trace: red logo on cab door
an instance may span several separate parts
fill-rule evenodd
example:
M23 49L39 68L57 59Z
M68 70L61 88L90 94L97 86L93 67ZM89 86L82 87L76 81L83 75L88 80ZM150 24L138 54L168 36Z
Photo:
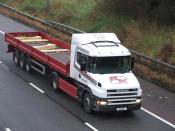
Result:
M127 84L128 82L127 83L127 78L123 76L111 76L110 79L110 83L113 84Z

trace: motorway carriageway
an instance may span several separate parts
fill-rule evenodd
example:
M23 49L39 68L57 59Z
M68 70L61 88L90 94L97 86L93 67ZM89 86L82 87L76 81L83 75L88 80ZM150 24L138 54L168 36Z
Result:
M144 100L143 107L139 110L132 113L117 112L115 113L96 113L92 115L89 115L84 112L83 111L79 103L67 95L63 93L57 93L48 88L49 84L47 80L42 76L37 73L30 75L24 71L16 67L12 60L12 54L6 54L6 45L3 40L4 40L4 32L36 31L35 30L0 14L0 131L41 131L39 130L46 131L65 131L75 131L84 131L88 130L101 131L117 131L115 130L126 131L128 130L133 131L146 131L150 130L159 131L173 131L175 128L175 103L175 94L172 93L160 87L142 79L138 78L141 84L143 91L143 96Z

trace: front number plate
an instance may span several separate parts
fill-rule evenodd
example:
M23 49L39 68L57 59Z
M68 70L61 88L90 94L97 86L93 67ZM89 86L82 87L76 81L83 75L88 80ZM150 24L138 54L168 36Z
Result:
M119 107L121 108L116 108L116 111L126 111L127 109L127 107Z

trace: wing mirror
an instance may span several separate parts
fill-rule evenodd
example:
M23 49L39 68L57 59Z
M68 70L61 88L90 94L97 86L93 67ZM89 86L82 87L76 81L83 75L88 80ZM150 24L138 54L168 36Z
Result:
M86 64L81 64L80 67L80 71L85 71L86 69Z

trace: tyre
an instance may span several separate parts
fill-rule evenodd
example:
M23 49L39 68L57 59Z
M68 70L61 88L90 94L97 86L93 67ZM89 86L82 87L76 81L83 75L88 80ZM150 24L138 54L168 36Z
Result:
M22 69L25 69L25 63L26 65L25 58L25 54L23 53L21 53L20 58L19 64Z
M93 112L92 107L92 99L89 93L87 93L84 95L83 102L83 108L86 113L91 114Z
M26 57L26 61L25 68L26 72L31 73L32 72L31 63L31 59L28 55L28 57Z
M20 58L20 53L16 48L15 51L13 53L13 59L15 63L15 64L18 68L19 64Z
M59 91L59 87L58 89L59 85L59 78L57 73L55 72L53 72L51 76L51 84L50 82L51 88L55 91Z

